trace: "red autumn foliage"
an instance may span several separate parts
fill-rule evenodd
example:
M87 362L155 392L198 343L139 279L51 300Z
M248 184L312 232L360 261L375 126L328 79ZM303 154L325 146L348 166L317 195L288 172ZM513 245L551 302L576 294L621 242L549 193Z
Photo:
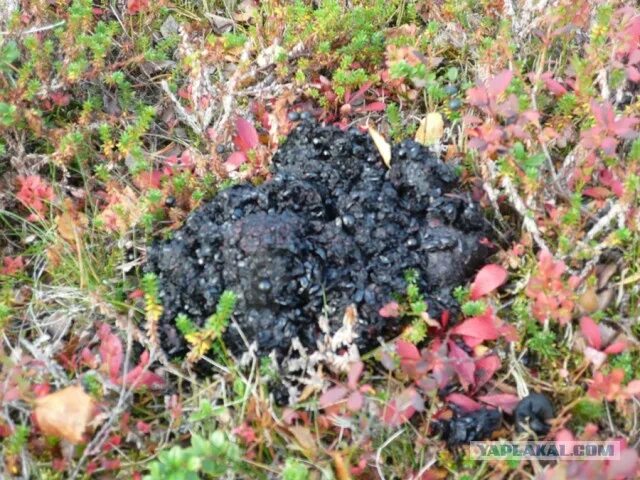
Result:
M353 412L357 412L363 407L365 399L365 394L372 392L373 390L371 386L367 384L359 386L358 383L364 369L364 364L358 360L352 364L348 373L347 385L339 384L330 388L320 397L319 402L320 407L328 411L329 410L335 411L334 407L344 403L348 411Z
M520 400L520 399L517 395L501 393L497 394L484 395L476 397L482 402L491 406L497 407L505 411L506 413L511 414Z
M192 171L195 166L195 162L191 153L189 150L185 150L179 155L172 155L168 157L164 160L165 166L162 170L162 174L169 176L173 175L176 171L180 172L187 171Z
M530 280L525 290L525 294L534 301L532 312L535 318L542 323L547 320L556 320L562 325L570 322L574 305L575 289L578 283L577 277L571 277L567 280L562 279L567 266L560 260L555 260L549 251L543 249L538 256L538 264L536 273Z
M615 401L619 397L625 394L623 388L622 384L625 374L623 369L617 368L612 370L610 374L606 375L600 372L597 372L589 383L588 395L597 400Z
M52 187L45 182L42 178L36 175L32 175L24 177L18 177L19 190L16 196L19 201L28 208L34 210L35 214L30 215L29 219L32 220L42 218L47 208L47 203L53 202L54 196Z
M22 256L13 257L5 256L3 259L2 266L0 269L0 275L5 275L10 276L24 269L24 261Z
M601 149L607 155L614 155L618 144L619 140L633 138L638 135L634 128L640 120L633 118L620 116L616 118L612 105L608 102L600 104L592 100L590 105L592 113L595 119L595 125L581 134L581 144L589 150Z
M513 72L509 70L503 70L502 72L475 87L471 88L467 91L467 99L470 105L477 107L488 113L496 112L498 108L498 97L504 93L511 82L513 76Z
M142 354L137 365L123 376L121 372L124 360L124 351L122 343L119 337L111 332L111 328L105 323L98 328L98 337L100 340L99 351L100 359L105 367L111 381L116 384L123 384L135 388L143 387L152 388L161 388L164 384L164 380L158 375L148 370L150 358L149 352L145 350ZM90 360L89 353L82 352L85 358Z
M232 430L232 433L240 438L245 445L248 445L256 442L258 438L254 429L245 422L241 425Z
M619 442L620 458L613 460L599 460L593 459L589 461L579 460L560 461L557 465L545 470L537 479L541 480L552 480L560 478L567 480L613 480L638 478L637 472L640 467L640 458L634 448L628 446L624 439L610 439ZM555 441L560 443L565 442L572 442L576 440L573 434L567 429L563 429L556 434ZM589 441L593 440L592 435L588 435L586 427L580 440Z
M483 118L471 115L465 117L469 139L469 146L492 158L501 153L507 152L515 140L529 140L532 136L526 131L530 124L538 124L539 118L539 112L532 110L520 111L518 98L513 94L503 98L505 92L512 80L514 74L509 70L505 70L494 76L467 91L467 102L481 112Z
M145 10L149 7L149 0L127 0L127 13L132 15L141 12Z
M256 147L259 143L259 138L255 127L245 119L241 117L237 117L236 122L236 128L237 134L233 141L237 148L241 151L246 152Z
M244 118L238 116L236 119L236 135L233 139L233 142L237 149L237 150L228 157L225 164L228 170L234 170L244 163L248 160L247 153L256 148L259 144L259 136L254 126Z
M490 380L496 372L501 366L501 361L497 355L492 354L476 360L475 365L475 390L477 390Z
M399 306L398 302L392 301L383 306L379 311L379 315L385 318L395 318L400 315Z
M124 355L122 343L119 337L111 332L111 328L106 324L102 324L98 331L98 337L100 341L99 350L99 354L110 378L114 383L118 381L121 366L124 359Z
M164 380L158 375L148 370L147 368L149 364L150 356L149 351L145 350L141 355L138 364L130 371L125 375L122 381L125 385L136 388L140 387L155 388L162 388L164 385Z
M567 89L554 78L552 72L545 72L540 77L543 81L547 89L553 94L557 96L561 96L567 93Z
M632 82L636 83L640 82L640 17L636 8L624 7L616 10L612 24L616 24L616 29L612 32L613 38L612 45L614 49L615 66L619 68L624 68L628 79Z
M382 420L384 424L390 427L396 427L406 422L418 411L424 411L424 401L421 394L414 387L409 387L404 390L396 397L386 404L383 410L382 416Z
M626 343L622 340L616 341L612 343L604 348L601 333L599 327L590 317L586 316L581 318L580 323L581 332L585 337L590 346L596 350L600 350L607 354L614 354L621 353L626 347Z
M482 315L466 319L462 323L450 330L452 334L462 335L465 342L468 346L472 348L482 343L486 340L495 340L503 335L509 341L513 341L517 340L517 332L513 326L504 322L493 313L493 309L489 307Z
M481 409L482 405L469 397L463 394L457 393L451 393L446 397L446 401L455 405L460 408L465 412L471 412Z
M494 264L490 264L483 267L477 274L474 281L471 286L470 295L471 300L476 300L490 293L505 283L508 275L507 271L502 266Z

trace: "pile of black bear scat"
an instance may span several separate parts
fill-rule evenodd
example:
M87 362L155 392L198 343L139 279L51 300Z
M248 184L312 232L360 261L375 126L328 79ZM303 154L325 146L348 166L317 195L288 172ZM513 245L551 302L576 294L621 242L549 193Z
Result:
M149 249L146 270L157 273L164 312L160 322L161 345L171 357L184 355L189 348L174 325L176 315L183 313L200 326L213 312L223 290L232 290L239 297L233 318L248 342L256 342L258 356L276 352L279 358L286 357L296 336L305 348L314 351L320 332L317 320L325 313L332 333L341 326L346 306L355 305L358 315L356 344L362 353L379 345L380 339L389 339L399 334L406 324L400 319L380 317L378 309L406 290L405 272L411 268L419 273L419 285L433 317L457 307L451 293L456 286L464 284L490 253L485 241L487 223L468 195L457 189L457 178L452 167L443 163L421 145L409 140L393 147L390 170L385 165L370 136L353 129L346 132L307 121L297 126L273 158L273 177L258 186L246 184L229 187L194 212L170 240L154 243ZM247 344L232 324L223 335L226 348L238 356L247 350Z

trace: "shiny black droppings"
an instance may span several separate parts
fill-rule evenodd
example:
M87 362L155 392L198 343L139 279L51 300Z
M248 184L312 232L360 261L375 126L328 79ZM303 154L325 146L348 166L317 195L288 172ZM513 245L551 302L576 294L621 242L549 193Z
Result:
M476 411L465 413L460 413L457 409L453 409L453 416L447 420L438 420L434 421L434 427L435 433L440 434L441 438L445 441L450 449L455 449L470 442L482 440L490 438L494 431L498 429L502 422L502 415L499 410L483 407Z
M541 436L546 435L550 429L549 421L554 417L554 409L549 399L544 394L532 393L520 401L517 405L514 412L516 429L517 433L530 430Z
M455 287L467 281L490 253L481 239L486 236L486 224L477 206L459 188L453 168L438 159L423 146L408 140L392 149L391 169L387 169L370 137L354 129L344 132L336 128L318 126L301 113L302 120L273 158L273 177L258 186L243 184L228 188L193 213L169 241L157 241L148 248L146 271L157 273L164 312L160 321L160 342L170 356L184 355L189 347L175 326L175 318L182 313L200 326L212 314L223 291L232 290L238 297L233 321L223 336L227 349L237 355L247 350L245 341L257 343L257 353L264 356L274 350L280 356L286 356L296 336L307 349L315 350L320 316L326 312L332 333L341 327L345 308L354 303L358 312L357 343L362 352L377 347L380 338L389 339L399 334L405 325L401 319L382 318L377 311L405 289L404 273L409 269L418 271L418 284L433 316L457 308L451 294Z

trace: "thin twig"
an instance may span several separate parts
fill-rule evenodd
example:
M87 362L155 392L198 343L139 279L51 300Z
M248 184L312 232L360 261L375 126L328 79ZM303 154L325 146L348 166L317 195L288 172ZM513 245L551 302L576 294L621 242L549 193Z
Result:
M57 28L57 27L62 26L67 22L63 20L56 23L49 25L41 27L35 27L31 29L20 32L4 31L0 32L0 35L8 35L15 34L19 36L26 35L46 31Z
M376 454L375 461L376 469L381 480L387 480L383 473L380 460L382 452L387 446L404 433L405 429L403 428L396 432L388 439L377 449Z
M622 206L619 202L616 202L609 210L589 231L586 235L584 239L585 242L592 240L604 230L608 227L613 220L620 217L624 214L624 210Z
M532 236L537 245L544 250L549 250L543 239L535 221L529 216L529 212L523 201L520 197L513 183L509 177L505 175L502 179L502 186L506 192L512 205L522 218L523 226Z

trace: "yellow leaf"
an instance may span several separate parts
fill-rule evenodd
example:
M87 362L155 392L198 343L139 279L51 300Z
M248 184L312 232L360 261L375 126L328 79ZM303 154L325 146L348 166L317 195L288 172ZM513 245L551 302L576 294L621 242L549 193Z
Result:
M578 300L578 306L582 313L587 314L591 314L595 312L599 309L599 305L597 292L595 287L589 286L580 296Z
M334 461L334 468L336 475L337 480L351 480L351 476L349 472L348 464L344 460L343 456L338 452L333 452L331 455Z
M301 426L292 426L288 429L293 435L306 456L309 458L314 458L317 452L317 447L315 439L308 428Z
M70 212L66 211L64 213L56 217L56 223L58 232L61 237L68 242L73 243L80 239L82 233L87 222L85 214L77 213L73 216Z
M187 356L187 360L192 363L198 360L208 352L211 348L214 337L214 332L210 330L202 330L186 334L185 338L192 346L191 350Z
M85 441L84 435L91 420L95 413L95 400L85 392L80 386L71 386L54 393L47 395L36 400L35 417L40 428L45 435L52 435L66 440L75 445Z
M379 132L373 127L369 125L368 129L369 133L373 140L385 164L388 168L390 167L391 157L391 148L389 144Z
M162 314L163 312L163 307L156 303L155 298L149 295L145 295L145 309L146 317L149 322L157 322Z
M315 385L311 384L309 384L304 387L298 399L298 402L302 402L306 400L313 394L320 391L319 387Z
M415 141L426 146L435 144L442 138L444 131L444 123L441 114L436 112L433 112L428 114L421 122L415 136Z

